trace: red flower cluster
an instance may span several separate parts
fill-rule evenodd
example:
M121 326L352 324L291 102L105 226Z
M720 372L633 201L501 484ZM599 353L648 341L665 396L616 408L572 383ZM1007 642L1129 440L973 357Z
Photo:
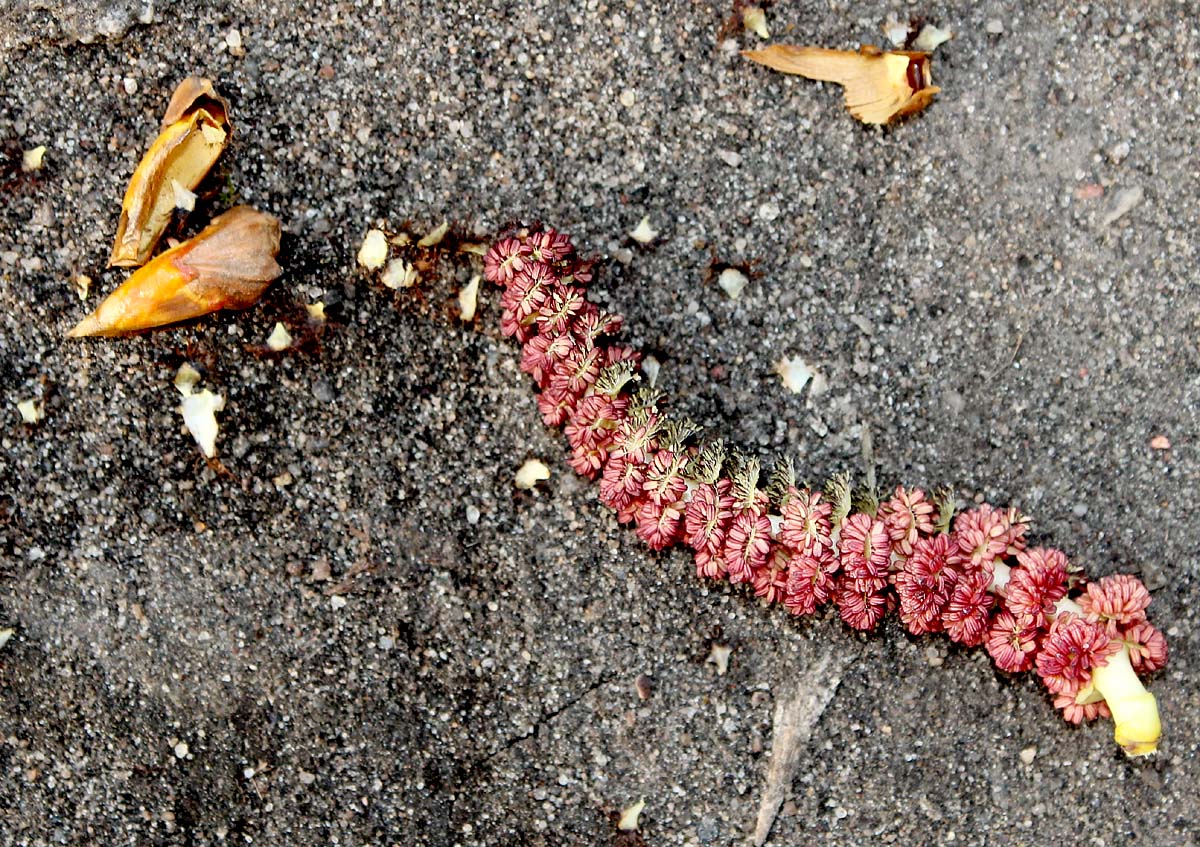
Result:
M1058 549L1027 548L1029 521L1014 509L1000 510L985 504L958 515L950 529L951 511L934 503L922 490L900 487L878 507L852 513L847 482L831 482L824 493L797 486L789 465L780 466L764 490L757 460L728 456L721 442L696 444L697 427L662 415L654 392L629 390L641 355L615 340L623 319L600 311L585 295L594 272L565 235L546 229L498 241L485 257L485 277L503 286L501 330L522 344L521 368L538 384L538 407L547 426L563 426L572 450L570 464L580 475L599 480L600 498L655 551L679 542L691 548L699 577L748 584L766 603L780 603L794 614L811 614L831 600L848 626L869 631L893 608L910 634L943 633L966 647L983 645L1001 670L1018 673L1035 668L1070 722L1108 714L1103 698L1090 695L1091 672L1126 648L1134 670L1143 674L1163 667L1167 653L1165 638L1145 618L1150 596L1137 578L1123 574L1087 584Z

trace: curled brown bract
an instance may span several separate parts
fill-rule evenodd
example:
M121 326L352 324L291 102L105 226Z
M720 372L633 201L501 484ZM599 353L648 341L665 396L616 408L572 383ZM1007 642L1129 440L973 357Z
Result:
M199 184L226 147L232 130L228 115L228 103L217 94L210 80L190 77L178 86L169 102L160 133L135 170L124 196L118 229L109 263L113 266L134 267L142 265L148 260L182 197L188 197Z
M243 309L253 305L281 271L276 261L280 240L280 224L276 218L247 206L239 206L220 216L195 237L163 253L137 271L95 310L68 333L69 337L122 335L174 323L224 309Z
M774 45L761 50L744 51L743 56L773 69L815 80L835 82L843 86L846 106L855 118L867 124L887 124L919 112L929 105L940 89L931 84L930 53L906 51L882 51L875 47L866 45L856 52L804 46Z

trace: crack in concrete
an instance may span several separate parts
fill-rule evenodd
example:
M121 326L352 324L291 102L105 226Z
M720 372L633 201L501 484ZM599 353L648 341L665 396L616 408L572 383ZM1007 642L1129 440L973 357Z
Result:
M575 696L569 699L557 708L544 713L536 720L528 731L505 741L500 747L487 754L483 761L489 761L496 756L511 749L521 742L537 735L542 728L550 724L569 709L576 705L609 681L610 677L606 675L596 680Z

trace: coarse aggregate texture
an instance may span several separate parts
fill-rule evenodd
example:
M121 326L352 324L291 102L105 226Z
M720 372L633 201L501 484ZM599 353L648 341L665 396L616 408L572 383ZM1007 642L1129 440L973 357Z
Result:
M1197 271L1200 30L1188 3L970 3L921 9L958 34L934 56L938 100L923 115L886 131L860 126L845 113L838 88L771 73L738 58L754 37L720 29L732 10L718 3L232 2L82 4L18 0L0 22L0 140L7 155L45 143L47 167L32 179L6 172L0 212L0 626L16 630L0 656L0 844L606 844L616 840L615 814L641 797L646 844L742 844L752 829L770 752L773 704L827 657L840 676L772 834L772 844L1195 844L1200 829L1199 534L1193 521L1200 466L1200 298ZM627 317L630 340L657 356L674 406L764 459L789 453L814 483L841 469L860 471L866 429L882 484L953 485L960 500L1018 505L1035 519L1035 538L1061 547L1093 574L1138 571L1155 593L1150 617L1168 634L1172 663L1149 684L1161 701L1165 738L1156 759L1128 761L1112 742L1110 721L1075 729L1061 721L1035 680L996 673L984 653L904 634L894 622L861 637L828 614L797 621L728 586L699 586L685 551L649 554L566 468L563 440L542 427L515 348L499 336L497 292L486 289L475 326L453 320L453 294L475 271L450 257L413 292L390 292L354 268L354 252L369 225L426 231L446 218L482 238L512 221L548 221L605 261L592 295ZM67 342L62 335L125 275L104 269L125 185L179 79L209 75L232 102L235 136L189 229L234 202L249 202L282 218L285 274L256 308L134 338ZM767 10L775 40L840 47L879 42L886 4L780 1ZM186 360L225 398L217 465L208 466L181 425L172 374ZM321 298L333 317L318 346L280 356L260 351L277 319L300 327L304 304ZM785 392L771 363L798 354L828 381L821 396ZM730 301L706 273L712 261L753 263L754 281ZM554 474L534 492L515 492L511 475L529 457L546 459ZM645 250L624 236L645 214L663 235ZM15 403L43 397L46 419L23 425ZM734 648L726 675L707 660L714 643ZM94 280L86 306L70 283L81 272Z

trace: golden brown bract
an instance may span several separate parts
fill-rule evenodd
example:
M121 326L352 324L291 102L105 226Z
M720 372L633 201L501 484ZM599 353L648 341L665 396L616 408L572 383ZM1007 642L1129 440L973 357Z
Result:
M800 75L813 80L836 82L844 87L846 106L855 118L869 124L887 124L923 110L940 90L931 84L930 53L905 51L883 51L867 44L856 52L804 46L773 45L762 50L744 51L743 55L756 62L782 72Z
M174 323L224 309L243 309L253 305L281 271L275 259L280 244L280 224L276 218L247 206L239 206L218 217L197 236L163 253L136 272L69 333L69 337L125 334Z
M138 267L148 260L178 205L193 192L227 146L232 129L228 116L228 103L218 95L209 80L190 77L178 86L169 102L160 133L135 170L124 196L118 229L109 263L110 266Z

